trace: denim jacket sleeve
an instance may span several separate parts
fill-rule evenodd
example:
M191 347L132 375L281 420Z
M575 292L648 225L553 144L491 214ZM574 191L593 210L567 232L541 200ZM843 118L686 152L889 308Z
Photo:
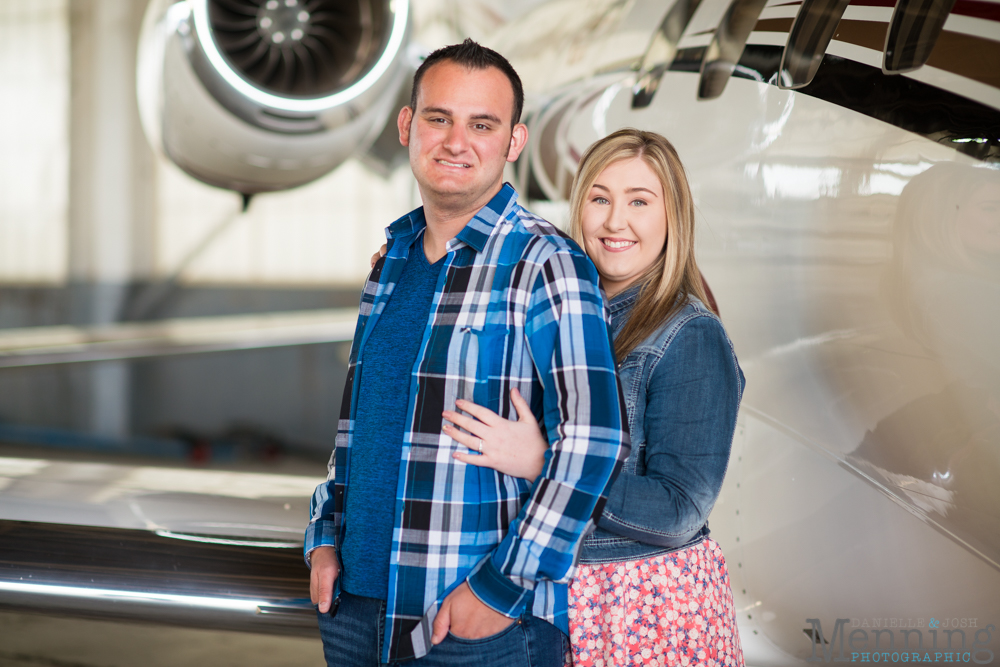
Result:
M649 355L646 363L656 365L647 373L645 417L643 427L646 442L644 475L620 474L613 484L599 526L611 532L649 544L672 548L682 546L692 539L705 524L719 493L728 463L744 379L722 325L716 318L707 315L693 318L681 326L660 357Z

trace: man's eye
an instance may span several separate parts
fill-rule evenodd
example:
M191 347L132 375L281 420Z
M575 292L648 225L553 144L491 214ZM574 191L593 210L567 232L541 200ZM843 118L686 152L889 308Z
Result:
M477 124L473 127L478 130L484 131L489 129L489 126L484 124Z

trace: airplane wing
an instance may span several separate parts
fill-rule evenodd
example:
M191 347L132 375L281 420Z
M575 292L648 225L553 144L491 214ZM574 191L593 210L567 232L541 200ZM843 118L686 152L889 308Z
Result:
M353 308L248 315L165 319L148 322L133 322L94 326L64 326L17 328L0 330L0 369L54 364L82 363L212 352L247 350L320 343L351 342L359 311Z
M302 558L302 543L311 492L322 479L305 476L104 464L8 457L0 459L0 608L95 618L111 618L205 628L316 636L315 613L309 600L308 571Z

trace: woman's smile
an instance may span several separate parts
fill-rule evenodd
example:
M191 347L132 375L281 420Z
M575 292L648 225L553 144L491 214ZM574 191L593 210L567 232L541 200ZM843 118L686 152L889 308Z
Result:
M632 240L609 238L600 238L601 241L607 249L614 252L617 251L624 251L636 246L636 241Z

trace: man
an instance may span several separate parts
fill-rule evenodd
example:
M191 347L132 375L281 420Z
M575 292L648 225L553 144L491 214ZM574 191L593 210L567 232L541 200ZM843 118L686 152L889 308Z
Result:
M516 192L502 181L505 163L515 161L527 141L527 128L519 122L523 97L519 77L503 57L469 40L431 53L415 74L410 106L401 110L397 123L424 205L387 228L388 248L364 287L343 402L341 422L327 482L316 487L305 547L327 660L330 665L372 665L416 659L413 665L562 665L567 629L565 588L580 541L601 509L614 472L627 452L627 437L596 269L576 245L516 204ZM468 399L509 417L508 394L517 387L547 432L551 447L543 472L533 484L453 459L452 453L465 449L442 431L442 410L455 410L455 399Z

